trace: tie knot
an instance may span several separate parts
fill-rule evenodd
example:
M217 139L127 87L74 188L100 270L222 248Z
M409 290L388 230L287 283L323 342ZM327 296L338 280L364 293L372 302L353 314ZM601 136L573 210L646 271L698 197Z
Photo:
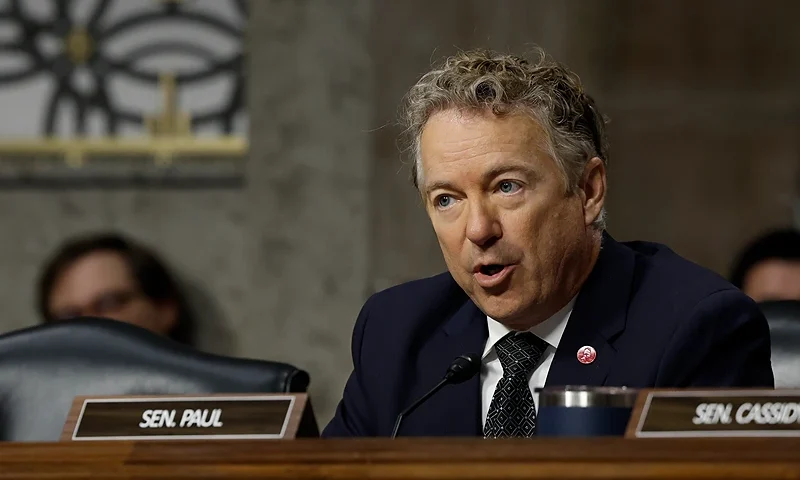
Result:
M503 368L504 376L527 374L537 366L548 344L530 332L516 333L518 332L511 332L500 339L495 345L495 350Z

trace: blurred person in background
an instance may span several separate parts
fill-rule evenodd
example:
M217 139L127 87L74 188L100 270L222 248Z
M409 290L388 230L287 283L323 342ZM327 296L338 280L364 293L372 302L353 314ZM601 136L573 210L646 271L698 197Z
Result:
M38 309L45 323L82 316L102 317L136 325L185 344L192 344L192 317L178 283L165 264L156 254L143 246L121 235L112 233L101 233L72 238L62 245L49 260L44 268L38 284Z
M764 234L749 243L738 256L731 273L731 282L749 296L759 302L782 300L800 300L800 231L792 228L787 228L770 231Z

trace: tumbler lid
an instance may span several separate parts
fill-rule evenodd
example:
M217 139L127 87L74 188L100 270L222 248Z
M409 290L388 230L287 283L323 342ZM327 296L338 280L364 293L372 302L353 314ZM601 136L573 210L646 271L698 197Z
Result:
M639 391L635 389L624 387L563 386L562 386L560 387L543 387L535 390L539 395L539 407L571 407L580 408L603 407L632 408L636 401Z

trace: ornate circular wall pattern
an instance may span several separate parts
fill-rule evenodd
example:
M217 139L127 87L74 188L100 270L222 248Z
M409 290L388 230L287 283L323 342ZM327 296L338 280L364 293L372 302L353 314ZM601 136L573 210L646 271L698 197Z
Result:
M62 154L67 163L81 166L88 156L150 156L158 163L170 163L175 156L198 154L242 155L246 136L244 53L243 43L247 12L245 0L96 0L92 2L73 0L10 0L0 6L0 111L6 98L14 98L14 105L5 109L14 114L0 122L0 152L19 154ZM25 98L21 91L28 91L33 84L46 86Z

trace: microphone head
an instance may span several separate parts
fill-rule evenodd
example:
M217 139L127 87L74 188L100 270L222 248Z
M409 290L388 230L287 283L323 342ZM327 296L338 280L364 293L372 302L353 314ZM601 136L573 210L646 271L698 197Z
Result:
M456 384L464 382L470 379L480 371L481 362L480 357L476 354L464 354L456 358L451 364L448 369L445 378L450 382L448 383Z

